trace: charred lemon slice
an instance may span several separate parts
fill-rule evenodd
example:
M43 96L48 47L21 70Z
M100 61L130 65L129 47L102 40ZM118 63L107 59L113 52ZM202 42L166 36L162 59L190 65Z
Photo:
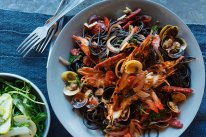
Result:
M133 73L137 73L141 71L142 71L142 66L141 62L140 62L136 60L131 60L125 63L125 72L130 74Z
M116 64L115 69L115 75L119 78L120 78L121 68L123 64L123 63L125 60L126 59L122 59Z

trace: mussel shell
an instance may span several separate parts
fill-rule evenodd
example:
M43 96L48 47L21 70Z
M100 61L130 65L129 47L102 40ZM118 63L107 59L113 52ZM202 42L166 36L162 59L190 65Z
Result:
M167 105L170 109L171 111L176 113L180 113L180 111L176 103L171 101L169 101L168 100Z
M174 92L174 94L173 92L171 96L173 100L176 104L177 103L182 102L186 100L186 95L182 93L178 92Z
M111 97L114 91L115 87L109 87L105 88L103 95L102 93L102 98L105 100L110 100Z

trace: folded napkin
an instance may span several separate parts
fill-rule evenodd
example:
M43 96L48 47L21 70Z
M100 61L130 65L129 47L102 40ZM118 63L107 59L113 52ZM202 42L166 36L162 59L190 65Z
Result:
M27 36L31 32L37 27L43 25L50 16L45 15L41 14L25 13L14 11L0 10L0 68L0 72L5 72L17 74L27 78L37 85L43 93L48 101L49 103L46 84L46 67L48 52L48 47L43 54L33 53L32 55L25 58L18 54L16 50L18 46ZM180 137L206 137L206 95L204 95L201 106L199 110L197 115L189 127ZM205 61L206 59L206 26L200 25L188 25L195 36L199 44L203 54ZM71 136L64 128L61 124L57 119L51 107L51 124L49 133L48 137L67 137ZM67 17L70 18L72 17ZM192 107L191 110L192 112Z

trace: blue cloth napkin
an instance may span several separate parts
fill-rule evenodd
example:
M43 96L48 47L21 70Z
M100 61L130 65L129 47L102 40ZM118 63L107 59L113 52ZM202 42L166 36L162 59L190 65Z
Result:
M25 58L18 54L16 50L18 46L27 36L31 32L37 27L43 25L50 16L39 14L21 13L23 12L12 11L0 10L0 72L5 72L17 74L27 78L37 85L43 93L48 101L49 103L46 84L46 66L48 53L48 49L42 54L35 53L35 52L31 55ZM204 95L201 106L199 110L197 115L189 127L180 137L206 137L206 95ZM200 25L188 25L192 31L196 38L199 44L203 54L206 63L206 26ZM57 119L51 107L51 113L52 119L49 133L48 137L68 137L72 136L68 133ZM67 17L70 18L72 17ZM192 112L192 107L191 110Z

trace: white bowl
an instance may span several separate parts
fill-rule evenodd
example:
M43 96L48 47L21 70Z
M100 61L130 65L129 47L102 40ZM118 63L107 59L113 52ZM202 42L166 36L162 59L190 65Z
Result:
M25 78L15 74L7 73L0 73L0 78L4 78L6 80L21 80L26 82L29 83L34 90L33 89L33 94L35 94L40 100L42 102L45 104L44 110L47 114L47 118L45 122L45 128L43 133L43 137L47 137L50 126L51 116L50 117L50 112L48 104L44 96L38 87L33 84L32 82Z
M191 87L194 91L194 92L181 107L181 114L179 118L184 124L183 128L180 129L168 128L160 133L160 137L176 137L181 135L187 128L194 118L197 112L201 102L203 95L205 83L205 71L203 59L199 46L195 38L190 30L177 15L170 11L166 8L156 3L148 1L142 0L113 0L111 1L103 1L93 5L82 11L70 20L60 34L57 39L54 46L51 56L49 60L47 74L47 82L48 92L51 104L56 115L62 124L68 132L74 136L80 136L84 135L84 137L103 136L97 131L93 131L86 128L83 123L81 117L72 111L72 107L69 102L66 98L63 93L64 82L61 80L60 76L62 72L66 71L65 67L58 62L58 57L61 56L68 59L70 49L74 43L71 37L73 34L77 34L81 35L83 23L87 21L88 17L94 14L99 15L104 15L110 17L119 17L121 14L123 9L127 6L133 9L138 8L142 8L142 13L148 15L152 16L154 20L160 21L162 25L170 24L179 26L180 30L179 32L179 36L184 38L188 42L187 54L192 57L197 58L189 66L191 70Z

